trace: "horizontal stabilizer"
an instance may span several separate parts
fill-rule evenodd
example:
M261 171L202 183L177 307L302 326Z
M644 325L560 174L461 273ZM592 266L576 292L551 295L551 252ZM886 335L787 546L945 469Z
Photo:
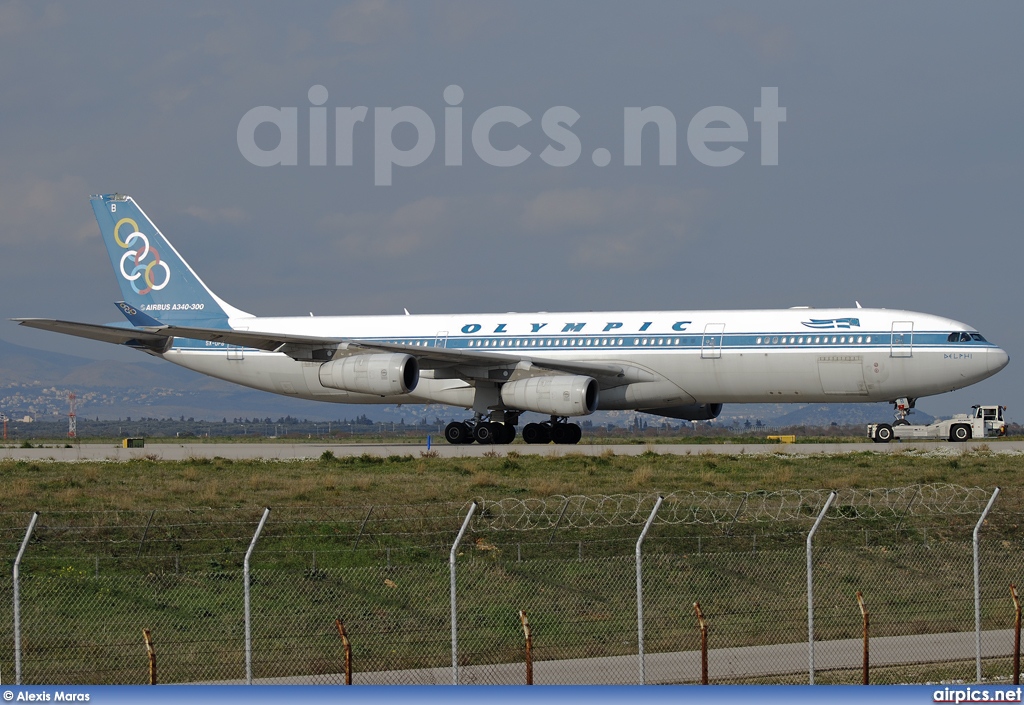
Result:
M131 328L112 325L103 325L48 319L26 318L12 320L24 326L110 343L142 348L164 353L170 346L172 340L165 335L156 334Z

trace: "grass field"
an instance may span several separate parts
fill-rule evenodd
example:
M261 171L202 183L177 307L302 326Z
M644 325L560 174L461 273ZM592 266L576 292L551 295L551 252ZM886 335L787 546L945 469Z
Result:
M855 453L838 456L618 455L546 457L516 454L514 449L481 458L450 460L416 454L275 462L200 459L178 462L0 462L0 557L10 566L33 510L42 514L22 569L27 682L141 683L146 671L140 628L152 628L162 657L162 682L242 678L241 559L264 506L274 509L254 557L254 663L257 677L337 674L339 665L334 617L343 617L356 646L357 671L441 667L450 661L447 552L470 501L483 501L480 519L466 536L459 560L460 653L466 665L515 661L522 657L517 609L526 609L534 626L536 659L564 659L637 653L633 545L656 495L740 498L710 523L678 506L665 508L681 521L655 525L644 549L648 652L693 650L697 643L691 603L700 600L712 626L712 648L798 642L806 637L806 578L803 543L824 492L774 518L750 518L752 498L785 490L838 489L839 498L819 537L817 630L821 639L858 638L861 618L852 594L862 589L872 609L875 636L972 630L974 624L969 541L982 503L996 485L1004 489L984 531L984 629L1007 628L1008 584L1024 578L1018 457L983 451L933 457L917 453ZM851 503L864 489L948 484L985 489L949 492L950 504L909 513L916 494L879 516ZM974 666L926 655L941 665L886 669L877 681L942 674L971 678ZM585 511L617 513L614 521L588 521L565 496L625 496L611 511L598 502ZM493 513L521 501L523 507L544 505L544 522L503 525ZM860 674L837 671L821 681L856 682ZM986 673L1005 678L1006 662L989 661ZM10 569L0 583L0 597L10 605ZM10 621L0 621L0 640L11 645ZM0 663L9 673L10 646L3 646Z
M1011 488L1017 485L1024 458L982 451L935 457L913 452L900 452L884 455L866 452L829 456L796 457L783 454L762 456L701 454L697 446L691 456L661 455L617 456L611 451L597 457L568 454L557 458L518 454L513 450L495 452L492 457L451 460L427 457L428 453L340 458L327 454L318 461L239 461L199 458L178 462L151 461L56 463L0 460L0 478L3 482L2 511L78 511L293 505L373 505L460 501L478 497L620 494L626 492L726 491L730 492L814 488L870 488L936 483Z

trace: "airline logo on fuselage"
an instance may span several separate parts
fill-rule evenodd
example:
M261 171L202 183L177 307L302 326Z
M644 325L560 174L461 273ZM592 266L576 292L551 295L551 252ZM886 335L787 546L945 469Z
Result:
M545 330L549 323L544 321L543 323L529 323L530 328L529 333L576 333L583 332L587 322L565 322L561 329L556 326L552 328ZM508 323L498 323L493 330L483 331L483 325L479 323L469 323L461 327L461 333L468 335L483 332L487 334L495 333L520 334L514 331L507 330ZM631 332L623 329L624 322L605 322L600 332L603 333ZM684 332L693 321L677 321L672 324L671 330L677 332ZM646 332L655 322L643 322L635 332Z
M801 323L803 325L810 328L821 330L836 329L848 329L852 327L860 327L860 322L858 318L847 317L849 318L821 319L812 319Z

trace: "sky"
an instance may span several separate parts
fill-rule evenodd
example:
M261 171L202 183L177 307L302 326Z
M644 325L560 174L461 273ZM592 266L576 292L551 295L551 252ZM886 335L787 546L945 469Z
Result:
M14 2L0 3L0 319L33 316L97 322L118 321L118 290L87 199L91 193L130 193L218 295L240 309L261 315L676 309L868 306L936 313L967 323L1010 352L1011 365L989 381L919 403L929 414L950 415L977 403L1006 403L1011 419L1024 420L1024 339L1020 312L1024 178L1023 4L1015 1L966 4L919 2L530 2L358 0L350 3ZM138 353L0 322L0 338L16 344L103 359L136 361ZM661 121L637 128L638 112Z

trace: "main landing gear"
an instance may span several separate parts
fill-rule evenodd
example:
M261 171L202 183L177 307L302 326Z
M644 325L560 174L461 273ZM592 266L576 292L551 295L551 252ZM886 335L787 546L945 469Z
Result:
M510 444L516 437L516 424L510 421L502 422L485 420L481 414L472 420L451 422L445 427L444 436L449 443L455 445L478 443L483 445L502 444ZM523 429L523 440L528 444L543 444L550 443L570 445L576 444L581 440L582 431L579 425L566 422L565 417L551 417L550 421L539 423L528 423Z
M579 425L565 422L564 417L553 417L547 422L527 424L523 430L523 440L528 444L545 444L551 442L558 444L573 445L578 443L582 436L582 431Z
M470 444L477 442L483 445L502 444L510 444L516 438L516 426L512 423L505 423L494 421L487 421L481 416L469 421L450 422L444 430L445 439L452 445Z

